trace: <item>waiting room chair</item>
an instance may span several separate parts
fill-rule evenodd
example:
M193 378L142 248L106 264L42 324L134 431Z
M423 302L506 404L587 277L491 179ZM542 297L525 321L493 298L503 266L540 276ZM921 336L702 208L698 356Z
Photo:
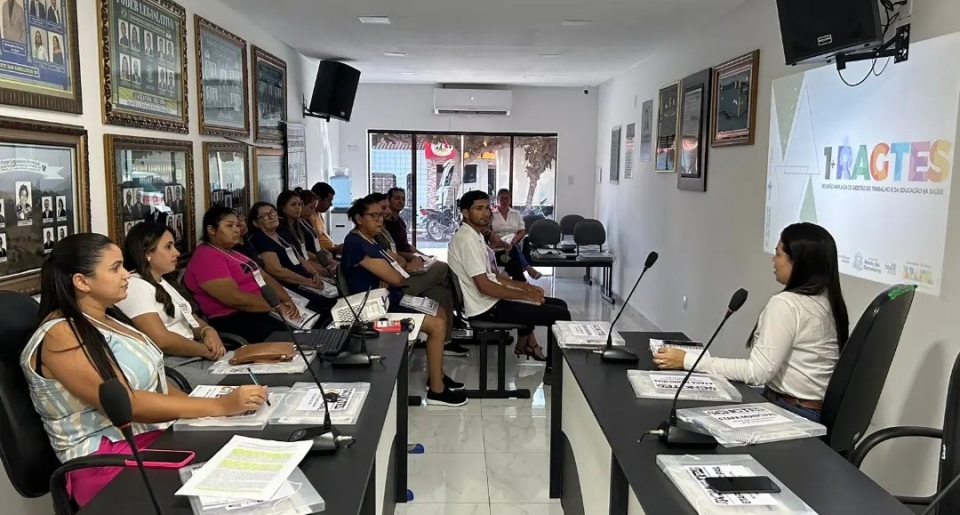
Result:
M507 346L514 341L511 335L512 331L522 329L524 325L495 322L473 318L467 318L468 322L479 345L479 377L478 390L466 389L467 398L479 398L502 399L511 398L526 399L531 397L530 389L507 389L505 379ZM488 347L491 343L497 345L498 353L497 387L494 391L487 388L488 359ZM460 313L464 313L463 294L458 277L451 271L454 288L454 304Z
M598 246L602 252L603 246L606 242L606 234L604 226L600 221L593 219L583 219L575 225L573 234L578 254L581 246Z
M533 248L552 248L561 242L561 226L555 221L547 219L541 219L532 224L527 231L527 239Z
M544 220L546 218L542 215L536 214L538 215L528 215L523 217L524 226L525 230L529 231L533 224L540 220Z
M572 214L562 217L559 224L561 229L561 236L573 236L576 225L585 219L583 216L576 214Z
M38 498L50 492L55 514L60 515L73 515L78 509L66 493L66 474L71 471L89 468L124 465L128 455L104 455L80 457L62 464L54 452L40 417L33 408L28 386L20 365L20 355L39 323L39 304L28 295L9 291L0 291L0 334L4 335L3 344L0 348L0 458L10 482L19 495L26 498ZM167 368L168 378L180 375Z
M890 287L877 296L866 309L854 328L840 356L826 391L821 412L821 423L829 430L823 440L841 455L849 457L858 442L865 433L873 416L914 299L916 286L902 284Z
M960 472L960 397L960 355L958 355L953 367L948 386L943 426L942 430L933 428L912 426L889 427L878 431L864 438L851 457L851 462L859 468L867 454L879 444L893 439L909 437L941 439L939 475L937 492L941 492ZM954 489L941 500L932 515L952 515L960 513L960 489ZM918 513L922 513L937 494L927 497L915 497L897 496L897 499Z

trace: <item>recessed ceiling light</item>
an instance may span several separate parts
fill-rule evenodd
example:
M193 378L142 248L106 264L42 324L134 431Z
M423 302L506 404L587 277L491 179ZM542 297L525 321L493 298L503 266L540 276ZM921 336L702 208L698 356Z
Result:
M400 75L409 76L413 76L418 75L414 72L411 72L408 71L404 72L400 72Z
M587 25L593 22L589 20L564 20L562 24L567 27L577 27Z
M539 79L543 78L543 75L524 75L524 78L527 79Z
M391 23L389 18L385 16L359 16L358 18L361 23L366 24L374 24L387 25Z
M390 51L392 52L385 52L382 54L386 57L404 58L407 55L403 52L396 52Z
M559 58L563 56L563 54L557 53L543 53L539 55L541 56L539 57L547 59L554 58Z

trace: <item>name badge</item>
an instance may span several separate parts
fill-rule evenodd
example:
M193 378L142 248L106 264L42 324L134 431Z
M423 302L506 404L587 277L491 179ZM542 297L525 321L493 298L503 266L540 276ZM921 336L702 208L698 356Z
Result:
M393 268L405 279L410 277L410 275L396 262L390 259L390 263Z
M294 265L299 264L299 259L295 251L292 247L286 247L285 250L288 258Z
M396 253L397 251L397 247L395 242L391 241L390 243L391 251L392 252Z
M313 248L317 249L317 251L318 253L323 251L324 250L320 243L318 238L314 237L316 238L313 238L315 243L315 247Z
M188 302L184 301L182 302L177 302L177 307L180 311L184 317L186 321L191 327L195 329L200 327L200 324L192 314L192 308Z
M256 282L261 288L267 285L266 284L266 283L260 271L261 270L255 270L254 272L253 270L253 275Z

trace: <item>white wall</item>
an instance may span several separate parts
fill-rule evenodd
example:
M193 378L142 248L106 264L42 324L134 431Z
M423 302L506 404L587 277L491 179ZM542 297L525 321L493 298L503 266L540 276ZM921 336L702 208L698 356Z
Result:
M196 200L195 211L198 230L203 210L201 141L226 141L217 137L200 137L196 80L194 14L198 14L286 61L288 74L288 104L289 120L294 121L301 119L302 66L300 54L217 0L177 0L187 11L187 38L190 135L184 135L103 125L101 121L101 96L98 24L99 11L96 0L77 0L78 31L84 115L67 115L43 111L0 106L0 115L83 126L87 129L89 138L90 189L93 200L91 217L93 232L107 233L107 216L106 203L96 201L105 198L106 188L115 186L107 183L105 175L103 134L108 133L158 138L187 139L194 143ZM0 479L0 514L15 514L35 515L52 513L52 509L48 498L28 501L20 498L11 487L4 474Z
M779 288L773 279L770 256L762 251L764 194L772 80L802 71L784 65L775 1L751 0L721 19L677 37L661 51L601 86L597 143L597 165L609 167L610 128L639 120L639 110L634 108L635 94L641 102L654 97L661 86L760 47L761 51L760 82L757 119L758 134L754 146L711 150L706 194L677 191L675 174L655 174L651 163L640 163L635 180L621 180L618 186L603 182L597 190L597 216L608 226L614 250L620 255L617 283L633 282L648 251L658 250L662 256L631 303L664 330L683 330L692 337L708 339L734 289L742 286L751 292L749 303L732 320L716 343L716 355L745 356L744 342L767 298ZM954 297L960 274L956 261L948 258L960 251L958 196L954 194L942 298L918 295L874 419L874 426L921 425L941 427L947 378L960 345L960 320L956 317L960 304ZM878 449L865 464L869 474L895 493L932 492L937 467L935 445L900 441ZM960 3L953 0L927 0L914 9L912 41L916 41L960 30ZM843 276L844 293L854 322L883 285ZM688 295L688 309L682 309L682 296Z
M367 193L368 130L447 131L482 132L537 132L558 134L557 185L557 211L560 216L571 213L593 213L596 182L594 140L596 133L598 94L594 88L585 96L583 88L543 88L529 87L513 88L513 108L510 116L448 115L436 116L433 111L433 85L368 84L364 83L359 86L351 121L340 125L340 144L339 165L349 168L355 178L354 189L356 197Z
M325 181L331 174L332 169L338 166L340 148L339 135L341 122L336 120L328 121L312 117L303 117L306 129L306 151L308 175L308 187L320 181ZM318 65L316 61L301 55L300 59L302 72L300 80L304 97L303 101L309 105L315 83ZM299 102L302 98L298 97L297 112L302 112Z

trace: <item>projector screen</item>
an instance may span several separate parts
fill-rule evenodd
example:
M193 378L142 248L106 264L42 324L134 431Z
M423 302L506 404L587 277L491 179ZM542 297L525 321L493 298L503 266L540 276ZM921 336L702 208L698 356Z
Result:
M782 227L802 220L825 226L837 240L841 273L889 284L904 282L918 284L920 291L935 295L940 293L960 96L960 66L953 65L960 42L960 33L912 44L908 62L890 63L880 76L872 76L859 86L851 88L842 82L834 64L773 81L763 249L774 253ZM870 71L872 61L851 64L843 73L848 83L856 83ZM885 59L877 61L876 72L883 69Z

